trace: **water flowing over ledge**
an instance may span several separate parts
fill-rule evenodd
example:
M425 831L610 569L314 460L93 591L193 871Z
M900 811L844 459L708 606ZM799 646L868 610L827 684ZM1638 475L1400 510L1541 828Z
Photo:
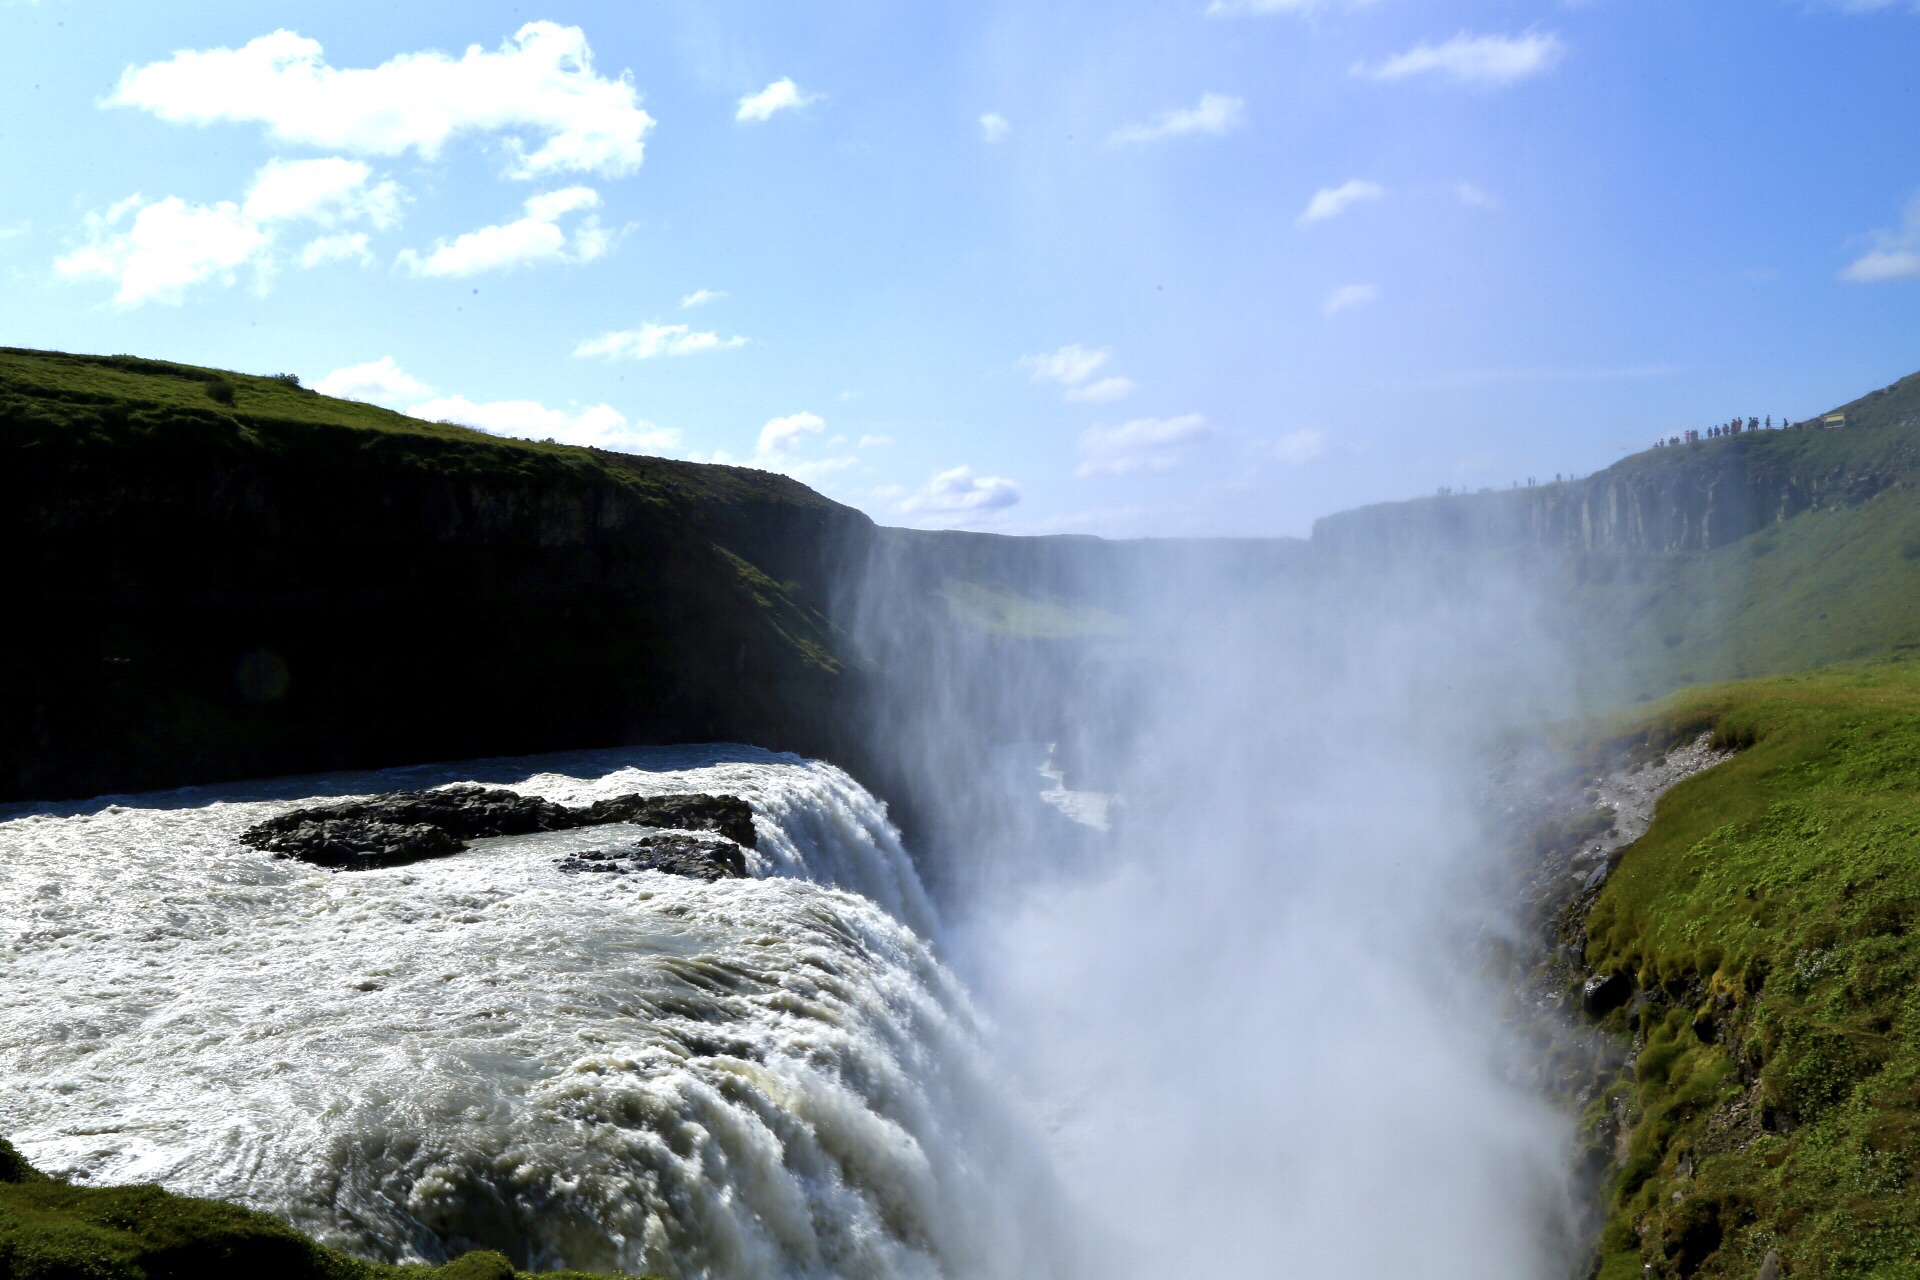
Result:
M278 1212L323 1240L375 1258L437 1260L468 1247L498 1247L524 1265L658 1271L680 1277L1047 1275L1051 1184L994 1081L969 999L924 943L933 913L881 805L838 768L740 747L597 752L48 806L0 822L0 970L12 995L0 1019L0 1127L40 1166L94 1183L147 1181ZM337 874L271 858L234 842L242 827L324 795L353 794L476 780L576 805L625 792L711 791L749 799L760 838L747 879L708 884L660 874L567 876L557 860L606 839L606 828L484 840L468 853L394 869Z

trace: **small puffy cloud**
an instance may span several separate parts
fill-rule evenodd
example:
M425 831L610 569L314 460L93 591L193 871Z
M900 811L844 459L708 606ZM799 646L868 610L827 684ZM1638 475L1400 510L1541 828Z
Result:
M478 403L461 396L450 396L412 404L407 411L413 416L427 420L452 422L497 435L586 446L627 453L657 452L677 448L681 433L637 419L630 421L610 405L601 404L570 412L524 399Z
M394 408L416 401L432 392L430 387L403 370L391 356L383 356L377 360L334 370L318 380L313 389L324 395L372 403Z
M1129 378L1113 375L1095 379L1096 375L1110 359L1110 349L1089 349L1078 344L1069 344L1054 352L1024 357L1020 366L1030 369L1033 382L1052 382L1062 387L1064 400L1080 402L1105 403L1124 398L1137 388Z
M818 100L819 94L803 94L792 79L784 77L758 92L744 96L737 101L736 122L764 122L780 111L796 110Z
M893 437L883 434L868 434L860 437L856 447L863 449L888 447L895 443Z
M701 306L724 299L730 295L725 291L700 288L682 297L679 304L682 309L689 309Z
M1191 414L1170 418L1139 418L1114 427L1090 426L1078 440L1082 461L1075 473L1080 477L1166 471L1178 466L1190 449L1213 432L1203 415Z
M189 287L209 281L232 282L240 268L250 265L263 270L272 239L270 231L246 217L239 206L230 200L199 206L173 196L149 203L137 194L85 219L86 243L55 260L55 273L67 280L105 279L118 285L113 301L123 308L151 301L178 304Z
M246 216L259 223L302 218L329 225L344 221L364 220L377 228L388 228L399 220L401 191L394 181L371 183L371 171L365 163L338 157L293 161L274 158L258 171L241 206Z
M1110 135L1109 145L1117 147L1142 144L1192 134L1223 135L1244 123L1244 101L1240 98L1214 93L1205 93L1194 107L1164 111L1151 124L1127 126Z
M757 452L764 457L778 457L792 453L806 438L822 435L825 425L824 420L815 414L805 411L769 420L758 435Z
M1506 86L1553 70L1564 58L1567 47L1556 34L1530 32L1516 36L1472 36L1464 32L1441 44L1419 46L1374 65L1356 63L1351 69L1353 74L1378 81L1392 81L1431 75L1459 83L1488 87Z
M369 237L365 232L337 233L315 238L301 248L296 259L302 267L311 268L337 261L356 261L364 265L372 262Z
M1907 206L1902 229L1894 232L1880 231L1872 236L1874 247L1853 261L1840 273L1842 279L1856 283L1874 283L1920 277L1920 196L1916 196Z
M1286 434L1273 443L1272 451L1275 458L1284 465L1297 467L1302 466L1323 456L1326 450L1326 438L1324 432L1314 429L1306 429Z
M531 22L493 52L471 45L459 59L435 51L399 55L372 69L337 69L326 63L320 43L283 29L257 38L238 49L182 50L169 59L127 69L107 104L138 108L175 123L260 123L277 140L364 155L393 156L409 151L431 160L458 134L507 134L514 177L533 178L564 172L589 172L612 176L631 172L642 163L645 136L653 125L630 81L600 76L582 30L549 22ZM527 135L540 142L529 152Z
M1378 285L1357 283L1337 287L1328 294L1323 303L1324 315L1331 316L1345 310L1372 302L1380 295Z
M1296 220L1296 226L1306 226L1335 217L1357 202L1382 199L1386 190L1378 183L1354 178L1338 187L1319 189Z
M1468 206L1497 211L1501 206L1498 198L1472 183L1463 181L1455 185L1455 194L1461 203Z
M983 140L988 143L997 143L1004 140L1011 133L1011 125L1006 117L996 112L988 112L981 115L978 120Z
M706 351L733 349L746 344L747 338L734 336L723 339L713 332L693 330L686 324L664 324L649 322L634 330L608 332L596 338L581 340L572 353L577 357L601 356L610 359L624 358L642 360L664 355L677 356Z
M918 517L929 523L977 523L993 517L1020 501L1020 488L1014 481L1001 477L977 475L969 465L934 474L924 486L898 503L896 509L900 514Z
M591 187L571 187L535 196L524 202L525 216L511 223L488 226L437 243L424 255L410 249L402 251L396 262L414 275L426 277L464 277L490 271L549 262L586 262L598 257L610 246L611 238L591 213L577 223L570 237L558 224L565 215L597 207L601 199Z

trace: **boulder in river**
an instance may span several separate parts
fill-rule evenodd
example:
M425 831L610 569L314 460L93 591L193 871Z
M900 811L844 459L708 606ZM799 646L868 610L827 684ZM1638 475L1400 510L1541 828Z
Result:
M254 825L239 835L242 844L333 869L360 870L444 856L466 850L468 840L618 823L718 833L739 856L739 846L756 847L751 807L739 797L701 794L626 795L576 808L502 789L465 785L423 791L394 793L295 810Z
M593 850L571 855L556 864L565 872L624 874L651 870L710 881L747 877L745 858L741 846L730 840L704 840L677 834L659 834L645 837L629 846L608 850Z

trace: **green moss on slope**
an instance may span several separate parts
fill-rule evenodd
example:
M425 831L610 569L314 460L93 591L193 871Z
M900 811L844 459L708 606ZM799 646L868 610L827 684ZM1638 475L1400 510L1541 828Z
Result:
M1732 760L1677 785L1661 802L1653 828L1627 854L1586 918L1589 963L1596 971L1631 973L1639 995L1609 1021L1634 1036L1635 1066L1589 1118L1605 1130L1608 1110L1622 1123L1600 1275L1610 1280L1649 1276L1753 1277L1769 1252L1778 1252L1788 1277L1920 1277L1920 1186L1912 1181L1920 1126L1920 741L1920 663L1897 661L1688 691L1660 709L1653 736L1679 739L1706 729L1742 752Z
M271 1216L222 1203L172 1195L152 1186L84 1188L53 1179L33 1169L8 1142L0 1139L0 1280L287 1280L526 1280L529 1274L517 1271L497 1252L473 1252L441 1267L391 1266L367 1262L324 1247ZM587 1272L540 1272L544 1280L593 1280Z

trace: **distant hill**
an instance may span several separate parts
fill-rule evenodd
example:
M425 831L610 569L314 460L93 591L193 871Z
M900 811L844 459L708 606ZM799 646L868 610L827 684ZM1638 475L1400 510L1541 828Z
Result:
M1544 577L1564 608L1561 622L1598 661L1619 661L1619 690L1629 697L1652 697L1689 683L1790 671L1920 647L1920 373L1840 407L1847 425L1832 430L1813 423L1648 450L1581 480L1480 494L1436 497L1346 511L1317 522L1312 541L1317 558L1360 565L1437 552L1499 557Z

